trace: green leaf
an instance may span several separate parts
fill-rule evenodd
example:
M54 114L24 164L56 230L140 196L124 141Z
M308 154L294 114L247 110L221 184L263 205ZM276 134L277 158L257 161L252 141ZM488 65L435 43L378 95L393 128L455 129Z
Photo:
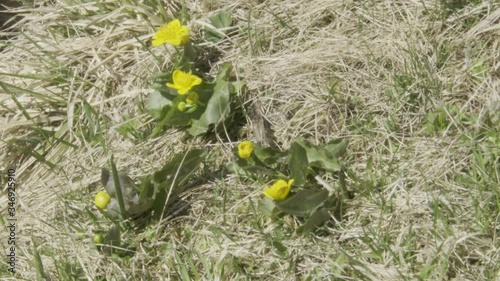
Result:
M114 247L118 247L120 246L121 236L121 231L119 226L115 224L115 226L110 229L110 230L104 238L103 244L108 245L110 246L103 246L103 250L107 255L111 255L112 252L117 250L112 248Z
M223 28L231 26L232 22L231 12L220 11L219 13L213 16L209 17L210 21L214 27L219 28Z
M153 198L154 194L154 185L150 182L145 181L142 185L142 188L139 195L139 203L142 202L146 201L145 200Z
M215 124L223 120L230 113L229 100L229 94L228 79L232 69L232 65L230 63L226 63L222 65L222 66L216 79L216 83L213 94L208 102L207 106L204 113L201 116L199 120L194 120L192 126L188 131L192 136L197 136L203 134L207 132L208 128L211 124Z
M276 213L276 205L272 199L265 197L259 201L258 208L261 213L265 216L270 218L274 216Z
M118 201L120 209L121 219L123 220L127 219L127 213L125 207L124 199L124 195L122 191L121 183L119 179L119 175L114 162L114 158L112 154L110 158L110 163L113 180L116 194L116 198Z
M149 97L147 107L149 113L157 120L162 118L162 110L165 106L170 105L172 105L172 101L163 96L159 91L154 91Z
M295 180L295 185L302 186L306 181L306 174L308 166L308 159L306 151L302 146L297 143L293 143L290 150L289 166L290 168L291 178Z
M119 183L122 193L124 200L130 201L136 194L139 189L135 184L133 180L124 172L118 172ZM116 199L116 186L113 175L108 170L103 168L101 171L101 182L109 196Z
M231 13L223 11L222 11L217 14L209 18L210 22L215 29L209 27L205 27L205 39L209 41L216 42L217 42L224 38L225 34L224 28L230 27L232 23L232 20Z
M157 124L152 134L155 136L159 134L163 130L164 126L187 126L192 121L192 117L197 115L195 112L190 113L188 112L182 112L177 109L177 105L181 102L183 102L185 98L184 96L177 96L173 101L171 105L164 107L160 113L162 119Z
M153 204L154 216L155 219L160 219L162 215L163 214L167 199L167 191L164 189L166 188L161 188L156 194L155 199Z
M344 139L336 139L329 141L324 148L324 149L329 157L333 157L337 158L341 157L345 154L348 143L348 141Z
M257 175L261 174L263 175L272 176L276 174L276 172L271 169L265 168L267 167L262 167L258 165L249 165L244 167L243 166L244 171L249 173Z
M324 224L324 223L330 219L330 217L329 213L326 208L321 208L317 210L316 210L304 224L297 229L297 233L300 234L305 234Z
M120 232L121 234L120 227L116 225L113 227L112 227L105 237L103 243L106 244L114 246L119 246L120 242Z
M214 91L215 83L213 83L203 82L201 85L197 86L195 92L199 94L199 101L202 103L207 104L210 99L212 96Z
M324 169L330 171L341 171L341 166L338 161L338 158L345 154L348 142L347 140L343 139L337 139L331 141L324 146L316 146L304 140L297 140L296 142L306 150L309 166Z
M257 158L259 160L263 163L267 165L273 165L278 163L282 161L282 157L283 159L287 154L284 152L271 148L262 148L258 145L254 143L254 149L253 153Z
M142 184L142 188L137 197L135 197L130 203L128 213L133 216L137 216L142 214L150 210L154 203L153 197L154 195L154 185L149 182L145 182Z
M203 150L192 150L184 154L180 154L176 156L169 162L159 171L154 174L154 181L163 185L163 187L170 187L175 178L175 185L178 186L183 184L187 182L189 178L197 169L205 158L206 154Z
M242 92L244 90L245 86L246 85L244 81L232 81L229 86L229 90L231 94L235 95Z
M319 207L328 197L328 191L324 189L320 190L316 190L306 189L307 190L302 190L293 196L283 201L275 203L278 208L283 212L294 215L300 217L307 217Z
M34 256L36 271L39 278L39 280L49 280L47 275L44 269L43 263L41 257L36 245L36 243L33 248L34 252Z

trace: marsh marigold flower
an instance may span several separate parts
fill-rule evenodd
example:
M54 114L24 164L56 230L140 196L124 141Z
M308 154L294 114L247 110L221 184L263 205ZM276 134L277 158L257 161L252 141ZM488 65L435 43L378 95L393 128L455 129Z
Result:
M175 70L172 75L173 81L173 85L172 83L168 83L166 84L168 87L176 89L180 95L183 95L187 93L193 87L201 84L202 82L201 78L200 78L195 75L191 74L191 72L184 72L180 70Z
M188 42L189 38L190 31L188 27L184 25L181 25L180 21L177 19L160 27L152 38L152 46L160 46L166 43L170 44L174 46L179 46L184 45Z
M294 179L292 179L287 182L284 180L277 180L273 185L269 187L265 187L263 193L265 196L273 200L279 201L285 199L288 195L290 191L292 185L294 181Z
M97 193L95 197L95 204L98 208L102 209L106 208L109 203L111 198L110 197L106 192L107 191L101 191Z
M240 158L245 159L249 158L251 155L253 151L254 147L253 143L251 141L245 140L246 141L242 141L238 146L238 154Z

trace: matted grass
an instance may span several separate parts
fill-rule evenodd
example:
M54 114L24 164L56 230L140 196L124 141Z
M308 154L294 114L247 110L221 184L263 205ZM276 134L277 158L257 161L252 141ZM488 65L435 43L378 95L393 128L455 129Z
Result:
M217 44L206 43L206 47L221 54L212 67L228 61L234 64L235 75L245 81L248 89L244 99L248 105L257 102L274 135L275 144L286 149L297 136L319 143L343 136L349 140L347 163L349 170L348 187L354 194L341 221L331 222L312 234L301 236L294 234L297 222L289 218L280 223L263 218L256 206L264 186L232 176L217 176L181 195L190 207L173 219L154 222L122 235L129 252L118 257L106 257L91 244L91 236L106 223L93 206L93 196L98 189L100 167L105 167L112 153L119 168L134 177L153 173L176 153L195 147L206 148L212 155L205 167L212 172L233 160L230 150L240 140L222 137L215 141L201 138L193 140L180 130L170 129L155 138L150 136L154 123L144 109L151 86L148 76L171 66L168 48L151 48L150 39L156 27L180 14L183 1L59 1L40 1L16 10L25 16L16 25L16 37L4 42L0 57L1 143L2 169L16 166L18 183L17 278L22 281L48 278L55 280L196 280L500 280L500 121L500 5L494 1L423 0L419 1L194 1L186 0L185 6L194 36L200 35L208 17L222 10L233 13L234 27L229 36ZM248 137L254 140L256 120L249 119ZM5 209L8 197L2 196L0 206ZM10 276L2 266L2 276Z

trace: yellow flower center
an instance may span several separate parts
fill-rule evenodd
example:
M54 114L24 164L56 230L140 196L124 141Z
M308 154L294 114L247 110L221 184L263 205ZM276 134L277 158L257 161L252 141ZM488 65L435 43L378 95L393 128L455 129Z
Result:
M176 89L180 95L183 95L190 91L192 87L196 86L201 84L202 82L201 78L200 78L195 75L191 74L191 72L184 72L180 70L176 70L172 73L172 77L173 83L167 83L166 85L169 87Z

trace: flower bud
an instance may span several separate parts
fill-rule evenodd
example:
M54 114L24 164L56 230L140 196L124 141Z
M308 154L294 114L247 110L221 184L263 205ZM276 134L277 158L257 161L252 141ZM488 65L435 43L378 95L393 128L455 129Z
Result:
M92 239L95 244L102 244L103 242L103 238L102 234L98 233L96 234L94 234L93 239Z
M245 140L246 141L242 141L238 146L238 154L240 158L245 159L249 158L251 155L253 151L254 147L253 143L251 141Z
M199 96L196 92L192 92L187 96L186 101L187 104L192 105L196 104L199 100Z
M109 195L105 192L107 191L101 191L97 193L95 197L95 204L98 208L103 209L105 209L109 203L111 199Z
M179 102L178 106L177 104L177 109L182 112L185 112L187 108L187 106L185 102Z
M294 179L292 179L288 181L288 182L284 180L278 180L271 186L265 187L264 190L263 194L267 197L271 199L276 201L280 201L286 198L288 195L290 191L292 185L294 181Z

